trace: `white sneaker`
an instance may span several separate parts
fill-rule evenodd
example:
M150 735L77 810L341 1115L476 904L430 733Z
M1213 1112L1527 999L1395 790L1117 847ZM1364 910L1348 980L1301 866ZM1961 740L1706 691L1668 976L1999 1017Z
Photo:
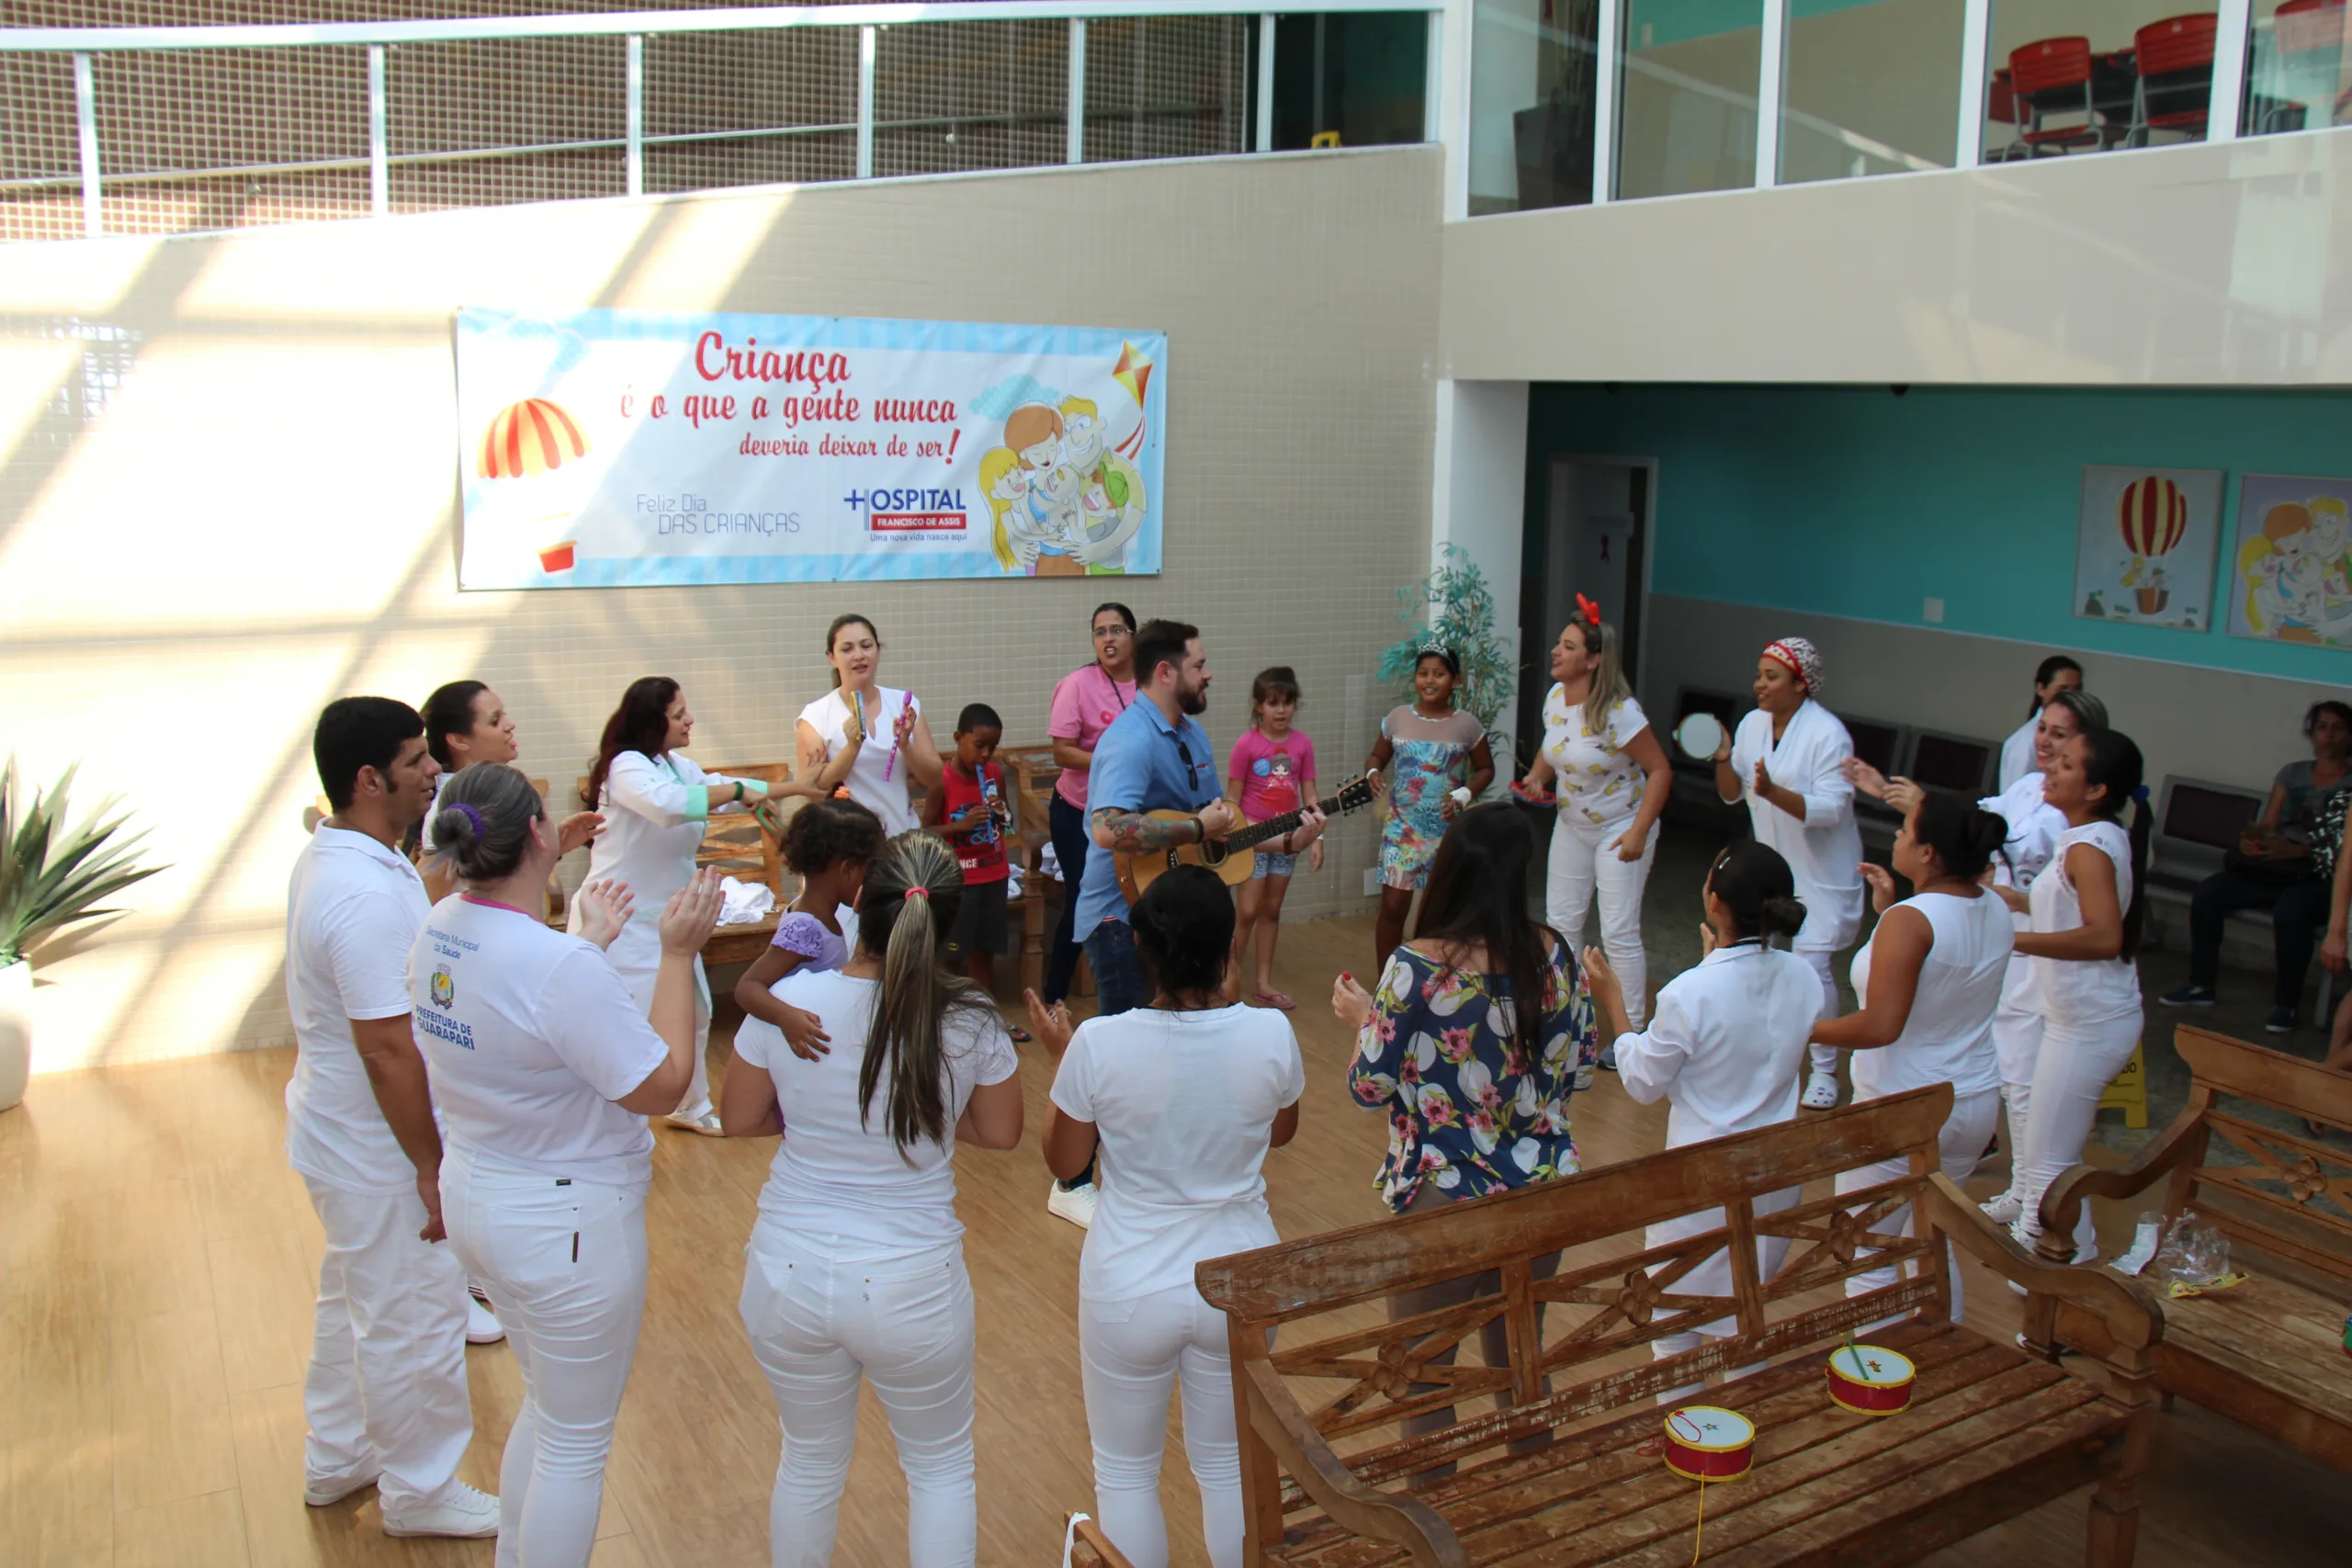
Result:
M2021 1201L2013 1193L2005 1192L1981 1203L1980 1208L1995 1224L2005 1226L2013 1225L2022 1210Z
M1835 1108L1838 1100L1838 1083L1834 1076L1816 1072L1810 1075L1801 1099L1801 1105L1806 1109L1824 1110Z
M329 1506L376 1484L379 1474L377 1470L364 1469L331 1477L306 1476L305 1501L307 1506L314 1507Z
M1064 1189L1057 1180L1050 1188L1047 1207L1048 1213L1084 1228L1090 1227L1095 1213L1099 1195L1097 1186L1090 1181L1074 1188Z
M1588 1064L1577 1069L1573 1080L1573 1092L1581 1093L1589 1091L1597 1080L1598 1066L1593 1064Z
M469 1292L467 1309L466 1340L470 1345L486 1345L497 1343L505 1337L505 1330L490 1308L485 1298L479 1292Z
M723 1137L725 1134L718 1114L714 1110L706 1111L698 1116L689 1116L683 1113L674 1113L663 1118L670 1125L711 1137Z
M395 1538L431 1537L458 1539L491 1539L499 1533L501 1512L499 1499L460 1482L453 1482L438 1503L396 1518L387 1514L384 1523L384 1534Z

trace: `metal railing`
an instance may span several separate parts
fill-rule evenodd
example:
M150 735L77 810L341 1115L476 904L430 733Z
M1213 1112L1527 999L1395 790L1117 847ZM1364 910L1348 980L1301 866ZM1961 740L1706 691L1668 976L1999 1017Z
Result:
M968 126L1063 122L1062 161L1086 162L1088 26L1100 21L1154 23L1181 18L1256 17L1255 116L1248 150L1272 150L1275 40L1277 16L1423 15L1429 17L1423 137L1435 141L1443 0L1285 0L1278 13L1264 10L1264 0L947 0L944 3L848 4L389 21L167 27L0 28L0 63L26 55L71 58L78 169L0 177L0 194L79 189L84 236L106 233L104 197L108 186L367 172L368 210L380 216L391 210L392 170L413 165L621 152L628 196L644 193L648 149L778 138L854 135L854 178L875 177L876 131L956 130ZM366 154L106 172L100 132L98 62L104 56L178 51L357 50L366 50ZM622 133L478 147L392 151L387 51L409 46L616 39L621 40ZM648 134L646 110L646 40L717 34L781 34L804 29L856 30L854 118ZM877 116L877 62L883 33L905 26L1058 22L1067 28L1066 100L1061 111ZM1198 104L1123 107L1120 115L1196 112Z

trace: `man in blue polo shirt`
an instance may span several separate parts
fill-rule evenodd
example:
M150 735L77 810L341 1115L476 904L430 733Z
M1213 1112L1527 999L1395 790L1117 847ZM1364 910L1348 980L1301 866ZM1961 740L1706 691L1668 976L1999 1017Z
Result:
M1133 656L1137 697L1101 736L1089 774L1088 808L1094 844L1120 854L1163 850L1226 837L1241 824L1237 808L1222 796L1216 756L1197 716L1204 711L1211 677L1197 626L1155 618L1136 633ZM1095 975L1099 1017L1117 1014L1144 1003L1144 983L1114 853L1089 854L1073 922ZM1073 1184L1058 1185L1049 1199L1049 1212L1084 1225L1091 1220L1095 1195L1089 1170ZM1320 834L1325 821L1310 804L1292 841L1301 849ZM1153 820L1147 813L1169 809L1193 811L1192 818L1170 821Z

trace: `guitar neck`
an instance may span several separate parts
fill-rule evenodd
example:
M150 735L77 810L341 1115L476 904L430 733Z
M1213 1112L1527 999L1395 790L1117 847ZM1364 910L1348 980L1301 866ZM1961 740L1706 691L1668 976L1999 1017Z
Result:
M1223 840L1229 850L1242 850L1287 834L1302 824L1305 811L1301 809L1246 828L1230 834ZM1338 814L1341 802L1339 794L1317 803L1317 808L1327 816Z

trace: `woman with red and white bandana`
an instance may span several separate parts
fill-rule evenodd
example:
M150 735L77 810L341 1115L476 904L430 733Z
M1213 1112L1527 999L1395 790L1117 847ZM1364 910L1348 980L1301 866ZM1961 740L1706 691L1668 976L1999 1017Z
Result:
M1717 791L1725 803L1747 801L1756 840L1778 850L1793 872L1806 918L1792 947L1815 968L1823 990L1822 1019L1836 1018L1841 1010L1831 965L1832 954L1852 942L1859 931L1864 891L1860 871L1862 851L1852 806L1853 787L1842 766L1854 751L1844 724L1820 703L1823 660L1809 640L1791 636L1770 643L1759 657L1753 688L1758 704L1714 756ZM1815 1045L1802 1105L1825 1110L1838 1103L1836 1049Z

